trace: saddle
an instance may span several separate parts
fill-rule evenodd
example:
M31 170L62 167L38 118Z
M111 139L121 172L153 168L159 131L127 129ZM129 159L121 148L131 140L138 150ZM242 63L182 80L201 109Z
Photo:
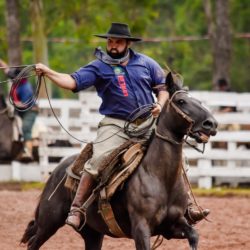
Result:
M124 237L125 235L120 228L115 219L112 208L110 204L110 200L117 191L122 189L124 184L127 179L136 169L144 155L145 149L146 149L145 145L131 141L128 141L116 149L109 155L105 158L99 167L99 176L97 180L98 184L96 189L92 193L93 198L89 202L85 207L90 205L93 200L98 196L99 210L111 233L116 236ZM87 144L73 164L67 169L67 178L64 186L75 192L79 183L81 174L83 170L84 165L88 159L92 158L93 150L93 144Z

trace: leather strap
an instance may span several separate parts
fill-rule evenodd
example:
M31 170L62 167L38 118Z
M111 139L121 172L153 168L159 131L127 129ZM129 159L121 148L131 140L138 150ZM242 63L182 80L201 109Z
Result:
M137 155L140 151L141 152L142 145L139 143L137 143L132 146L123 154L122 158L123 164L128 165L129 165L130 162L134 160L134 159Z
M100 193L101 198L99 202L99 204L100 212L107 226L108 226L109 230L114 236L119 237L126 237L125 233L122 230L117 223L114 215L113 210L110 204L107 200L106 195L106 190L107 189L103 188Z

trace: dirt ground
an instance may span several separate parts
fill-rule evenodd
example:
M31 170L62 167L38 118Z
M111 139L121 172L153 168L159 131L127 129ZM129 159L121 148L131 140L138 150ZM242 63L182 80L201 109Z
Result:
M201 206L212 209L211 215L209 216L210 222L205 221L196 226L200 236L199 247L200 250L227 250L231 249L244 250L250 249L250 198L244 197L210 198L199 197L198 201ZM19 245L19 241L25 229L27 224L32 218L39 197L40 191L36 190L26 191L18 191L2 190L0 193L0 250L21 250L27 247ZM40 248L43 250L77 250L84 249L81 237L68 226L64 226ZM128 239L114 239L107 237L104 240L103 250L126 250L135 249L133 241ZM157 249L161 250L178 249L178 250L189 249L188 244L186 240L164 240L162 245ZM154 238L150 241L153 242Z

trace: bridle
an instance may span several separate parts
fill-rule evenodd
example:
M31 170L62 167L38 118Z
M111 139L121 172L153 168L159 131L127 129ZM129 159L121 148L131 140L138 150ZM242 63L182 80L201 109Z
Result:
M173 139L168 136L160 134L156 125L155 131L155 135L159 138L163 140L176 145L180 145L184 143L184 142L199 152L204 153L205 149L205 143L203 143L203 147L204 148L200 149L195 145L187 141L188 137L190 137L191 134L192 136L192 130L194 123L195 123L193 119L180 109L173 101L174 97L178 94L182 93L186 93L187 94L188 92L184 90L179 90L175 92L167 102L167 110L168 112L170 108L173 108L176 113L180 115L183 119L187 121L189 124L185 138L183 139L179 142Z

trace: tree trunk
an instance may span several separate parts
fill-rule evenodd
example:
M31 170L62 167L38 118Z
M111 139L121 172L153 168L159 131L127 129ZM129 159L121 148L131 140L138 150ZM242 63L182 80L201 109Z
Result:
M231 33L229 15L229 5L228 0L219 0L215 1L215 21L214 21L212 12L211 8L211 4L210 0L204 0L204 5L205 13L207 18L208 26L208 33L210 38L212 50L213 58L213 78L212 76L213 89L218 89L216 88L218 80L224 78L230 85L230 73L232 44L231 39Z
M19 0L6 0L6 5L7 13L6 17L7 29L8 52L8 64L11 66L16 65L20 65L22 62L21 46L20 37L20 28L19 7Z
M32 25L33 48L34 54L34 59L35 63L36 63L40 62L45 64L48 65L48 54L47 39L45 31L45 20L43 11L43 7L42 0L30 0L30 9ZM40 91L39 97L44 98L46 98L46 91L44 85L42 84ZM50 94L50 89L48 85L49 91L49 96Z
M229 15L229 7L228 0L217 0L216 3L216 37L215 52L214 50L215 55L214 72L213 79L213 83L217 83L218 79L222 78L226 79L229 84L230 82L230 76L231 54L231 35Z

